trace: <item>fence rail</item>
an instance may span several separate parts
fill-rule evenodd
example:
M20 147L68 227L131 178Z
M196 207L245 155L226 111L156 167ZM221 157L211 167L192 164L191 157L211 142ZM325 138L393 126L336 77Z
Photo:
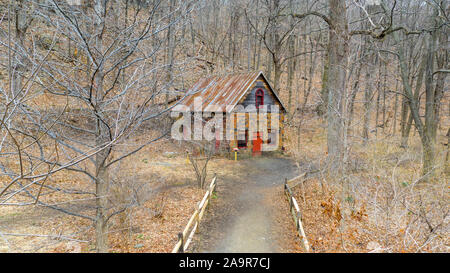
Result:
M215 190L216 186L217 177L215 174L209 187L201 201L199 202L197 207L195 211L189 220L186 226L183 231L178 234L178 240L175 246L172 251L172 253L181 253L185 252L188 248L198 227L199 223L203 216L207 206L209 204L211 197Z
M301 213L297 201L294 197L292 191L293 185L292 187L288 184L292 184L295 180L302 179L306 176L306 173L289 180L286 177L285 181L284 190L289 202L290 211L293 217L297 231L299 235L303 245L304 248L308 253L310 249L309 244L304 231L301 219ZM294 186L299 184L298 183L294 185Z

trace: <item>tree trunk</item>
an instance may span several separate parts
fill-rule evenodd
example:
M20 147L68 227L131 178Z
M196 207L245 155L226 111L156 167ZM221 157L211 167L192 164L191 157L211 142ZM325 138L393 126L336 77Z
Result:
M11 72L11 86L12 96L18 96L22 89L23 83L23 77L22 75L26 74L25 58L20 54L16 53L21 52L26 49L25 42L25 35L29 25L33 19L28 13L30 12L25 6L24 0L13 1L13 14L15 21L14 30L13 30L15 41L15 46L9 45L14 49L13 51Z
M449 162L450 154L450 128L449 128L446 135L447 137L447 150L444 165L445 163L445 172L447 175L450 174L450 166Z
M323 64L322 79L321 98L322 100L318 107L317 111L319 116L323 116L326 112L328 101L328 86L327 88L328 81L329 61L328 56L328 52L326 52L324 57L323 58Z
M377 83L377 88L376 92L377 92L376 108L375 127L375 138L379 137L378 136L379 118L380 98L381 94L381 60L379 60L379 65Z
M400 147L405 148L407 147L407 138L406 136L408 120L409 107L408 100L406 96L406 94L404 94L402 99L401 110L401 118L400 122L401 132L401 142ZM411 117L412 119L412 114Z
M395 96L394 108L393 121L393 128L392 135L396 136L395 135L396 133L397 119L398 101L398 79L396 82L395 93L396 91Z
M275 60L277 61L274 61L274 90L277 94L277 95L281 93L279 89L279 85L281 74L281 62L279 60Z
M369 128L371 116L372 106L371 108L372 102L371 104L372 98L372 82L370 70L371 69L367 68L366 77L365 76L366 86L364 92L364 114L363 127L363 131L362 135L363 137L363 141L366 145L369 139Z
M328 126L327 131L328 161L332 171L342 166L343 150L343 101L345 93L345 84L349 50L349 40L347 14L345 0L329 0L330 16L331 25L329 29L329 44L328 49L329 65L327 86L328 92L328 99L327 116Z
M288 95L288 115L289 117L288 119L289 121L292 114L292 86L294 75L294 59L296 58L290 58L288 61L288 79L287 83ZM288 52L289 56L293 56L295 53L295 41L293 36L289 36L288 41ZM290 0L289 3L290 12L293 12L292 0ZM290 17L290 27L293 28L293 19L294 18Z
M422 136L423 152L423 175L427 175L433 173L435 162L435 140L434 138L435 134L434 130L438 127L434 124L436 123L435 116L435 90L433 86L433 71L434 65L435 47L437 35L436 31L434 31L429 39L426 57L425 78L425 91L426 95L425 114L425 120L424 131Z
M107 210L107 200L109 180L108 170L105 165L110 149L106 148L97 153L95 158L96 176L96 204L97 208L95 224L96 230L96 249L98 253L108 252L107 227L107 218L106 214ZM100 64L94 77L95 89L95 113L97 125L96 144L97 147L103 147L109 140L109 131L104 118L102 118L104 110L103 95L104 71L103 64ZM106 4L104 0L97 0L95 3L94 8L97 14L95 21L95 25L94 29L101 33L100 31L105 23L105 6ZM101 52L103 52L103 39L102 34L97 36L96 43L96 48Z
M357 65L356 63L355 79L354 83L352 87L351 98L350 97L349 108L348 127L348 134L350 134L354 131L351 128L353 119L354 109L354 105L359 88L360 79L361 70L363 65L360 61Z
M382 117L383 121L383 125L382 130L384 134L385 130L385 129L387 125L388 121L387 119L386 121L386 94L387 76L387 65L385 62L384 66L384 70L383 77L384 75L383 88L383 105L382 109L383 109Z
M292 90L292 86L294 75L294 66L293 61L292 59L288 61L288 79L287 83L288 95L288 114L290 118L292 114L292 94L293 94ZM290 46L290 52L294 53L293 47Z
M306 89L305 87L304 100L302 107L302 109L305 109L308 102L308 101L312 88L313 81L316 67L316 62L317 54L309 54L309 67L308 76L304 78L308 78L308 83ZM311 51L313 51L313 47L311 42ZM305 68L307 67L306 64L306 56L305 59ZM306 68L305 70L305 77L306 75Z
M166 81L169 86L172 86L173 74L173 65L174 45L173 41L174 39L173 31L171 25L173 14L174 0L170 0L169 3L169 17L168 15L169 24L167 34L167 58L168 68ZM165 101L165 105L167 109L169 105L169 94L166 90Z
M425 68L425 57L421 62L417 78L415 91L413 96L415 101L417 101L420 105L419 97L420 93L420 89L422 88L423 79ZM410 113L405 127L404 130L402 137L401 147L408 147L408 141L413 120L411 113Z
M107 169L103 167L103 159L101 155L99 155L96 160L96 164L98 165L96 176L97 180L96 185L96 203L97 209L95 226L96 228L96 249L97 253L108 253L107 224L107 218L106 214L107 202L108 186L109 178Z
M433 102L434 108L434 121L435 121L432 132L432 137L436 142L437 127L439 123L440 117L441 100L443 98L446 79L448 73L439 73L435 75L436 79L434 103ZM438 47L436 50L436 60L437 70L441 70L445 68L448 64L448 49L447 45L448 37L448 31L441 31L439 34L438 43ZM443 9L446 10L446 6L443 6ZM443 1L440 5L444 5Z

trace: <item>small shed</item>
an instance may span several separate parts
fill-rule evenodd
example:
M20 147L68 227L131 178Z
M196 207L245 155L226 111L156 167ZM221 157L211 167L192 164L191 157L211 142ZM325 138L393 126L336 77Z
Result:
M212 76L200 79L188 90L185 97L179 104L192 113L202 114L209 112L220 110L223 114L223 131L217 132L216 143L216 149L230 151L237 149L242 153L247 153L253 155L260 155L266 151L282 150L283 144L283 120L286 112L286 108L261 71L256 72L242 73ZM251 122L256 119L258 126L254 127ZM176 107L172 111L177 112L181 112L180 108ZM245 124L243 119L245 115ZM194 118L190 121L194 122Z

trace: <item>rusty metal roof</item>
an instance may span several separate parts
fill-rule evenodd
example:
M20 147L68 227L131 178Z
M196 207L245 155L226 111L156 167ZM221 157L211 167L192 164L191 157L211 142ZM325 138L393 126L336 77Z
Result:
M195 98L202 97L202 111L208 111L211 106L219 106L226 112L230 112L247 92L260 75L267 81L261 71L255 72L223 75L221 76L212 76L200 79L188 90L186 96L180 104L187 106L192 110L194 110L194 102ZM283 107L284 108L280 100L269 84L269 86L274 95Z

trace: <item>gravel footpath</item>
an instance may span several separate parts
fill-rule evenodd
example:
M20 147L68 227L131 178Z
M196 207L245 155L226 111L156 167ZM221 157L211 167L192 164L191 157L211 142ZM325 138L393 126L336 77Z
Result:
M296 168L293 161L285 157L258 157L239 161L233 176L218 174L217 194L213 199L194 239L190 252L211 252L228 253L245 252L249 253L264 252L289 252L298 251L299 240L296 238L294 224L288 213L288 205L283 196L283 186L285 178L293 178L296 174Z

